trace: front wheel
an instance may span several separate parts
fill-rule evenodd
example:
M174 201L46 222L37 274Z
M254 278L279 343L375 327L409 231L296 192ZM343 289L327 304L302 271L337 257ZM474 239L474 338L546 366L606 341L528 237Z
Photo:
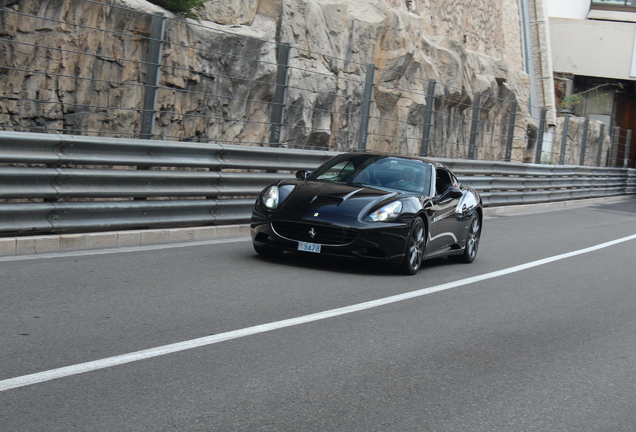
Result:
M466 245L463 254L459 256L455 257L457 261L465 263L472 263L476 257L478 249L481 233L481 218L477 212L472 220L470 225L469 230L466 241Z
M415 275L420 268L423 260L426 241L426 232L423 220L420 218L416 218L411 227L407 242L406 252L400 267L401 272L408 275Z

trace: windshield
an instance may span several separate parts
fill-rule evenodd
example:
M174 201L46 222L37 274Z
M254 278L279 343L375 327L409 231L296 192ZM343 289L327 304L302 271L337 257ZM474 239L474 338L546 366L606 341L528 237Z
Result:
M430 191L432 167L429 163L414 159L407 159L396 157L361 154L357 155L342 155L334 158L311 174L308 180L314 180L360 184L366 186L378 187L418 193L429 195Z

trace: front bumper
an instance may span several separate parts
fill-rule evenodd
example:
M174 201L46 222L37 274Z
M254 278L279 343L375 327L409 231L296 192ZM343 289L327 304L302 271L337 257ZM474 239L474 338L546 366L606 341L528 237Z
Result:
M298 252L298 242L304 242L321 244L321 255L351 258L358 258L399 264L403 259L410 227L408 223L357 223L352 226L332 223L328 224L317 221L310 222L277 220L255 212L252 218L251 227L251 236L255 245L285 251Z

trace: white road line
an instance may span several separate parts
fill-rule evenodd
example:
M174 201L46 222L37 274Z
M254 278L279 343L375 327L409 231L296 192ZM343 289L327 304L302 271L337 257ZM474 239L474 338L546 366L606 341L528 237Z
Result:
M636 239L636 234L630 236L571 252L484 274L436 286L345 307L242 329L144 350L107 358L4 380L0 381L0 391L21 387L91 371L151 358L257 334L334 317L377 307L430 294L502 276L518 272L535 267L613 246L625 242Z

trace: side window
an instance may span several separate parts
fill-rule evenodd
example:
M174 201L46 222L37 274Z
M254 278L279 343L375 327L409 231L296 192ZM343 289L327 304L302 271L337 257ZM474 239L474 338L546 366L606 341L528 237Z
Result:
M446 170L442 168L436 168L436 195L440 195L450 188L454 186L453 176Z
M615 10L633 12L632 8L636 8L636 2L633 0L592 0L591 5L591 9L598 9Z
M341 181L345 178L349 177L355 170L355 168L351 161L344 161L335 165L319 176L317 179L322 180Z
M451 179L452 187L459 187L460 184L457 178L451 173L449 173L450 179Z

